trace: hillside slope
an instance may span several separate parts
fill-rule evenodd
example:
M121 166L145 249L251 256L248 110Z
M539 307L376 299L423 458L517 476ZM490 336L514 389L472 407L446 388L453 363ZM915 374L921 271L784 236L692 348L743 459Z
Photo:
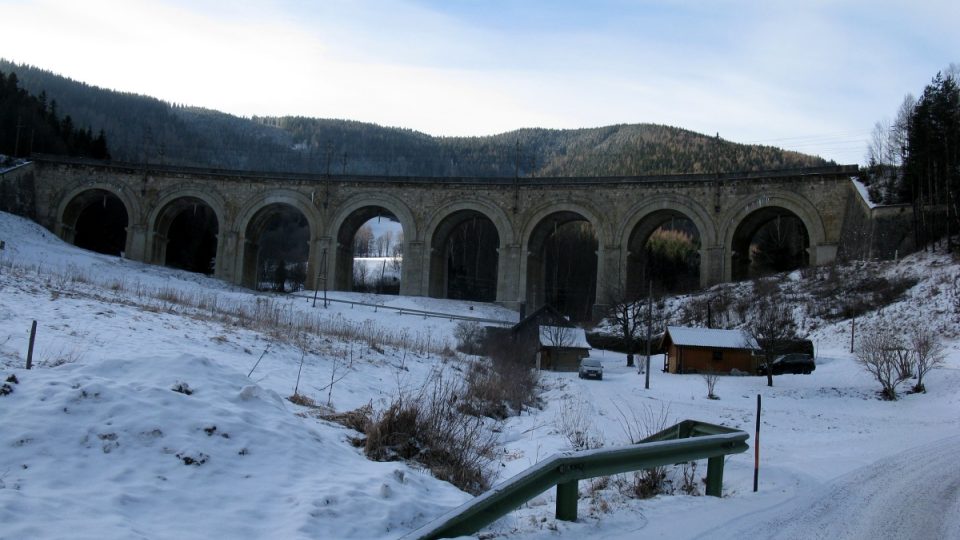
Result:
M820 158L767 146L743 145L673 127L648 124L622 125L570 130L522 129L485 137L435 137L410 130L345 120L295 117L267 117L241 118L212 110L166 103L154 98L98 88L30 66L16 64L0 59L0 72L15 72L24 88L37 95L43 91L65 113L71 115L78 126L105 131L115 160L250 170L387 175L508 177L515 176L611 176L677 173L701 173L793 168L826 164Z
M401 390L419 388L438 370L458 378L469 359L449 354L456 322L345 304L314 308L310 298L252 293L200 275L94 254L67 245L33 223L0 212L0 238L7 242L0 254L0 384L10 388L0 400L0 538L395 538L471 498L411 464L370 462L348 440L357 433L315 417L324 410L348 411L368 404L382 411ZM956 289L960 266L940 253L912 255L896 263L837 267L890 280L900 275L917 279L882 310L904 325L923 319L948 337L946 365L927 376L927 393L904 395L897 403L877 399L878 387L849 354L849 319L807 315L805 326L817 348L817 370L811 375L779 375L771 389L761 377L722 377L715 388L720 400L708 400L701 376L662 373L663 357L653 357L650 389L619 353L592 351L606 367L603 381L582 381L572 373L541 373L543 406L494 425L501 447L492 460L499 479L509 478L557 451L626 444L632 432L691 418L747 430L752 451L726 459L723 499L689 495L682 491L684 469L701 494L705 462L692 472L681 467L669 471L668 494L645 500L634 499L632 475L582 483L578 523L557 522L553 517L554 491L544 493L484 531L514 538L693 538L733 523L760 524L754 517L798 504L858 471L869 471L902 452L960 434L960 350L953 332L957 328ZM514 321L515 314L495 306L431 299L331 293L337 297ZM828 283L826 269L776 276L787 296L819 298L810 282ZM760 492L751 492L756 396L762 396ZM34 370L23 369L31 319L39 321ZM751 300L755 284L727 285L733 302ZM287 402L295 387L322 406L313 409ZM858 315L858 326L882 315L872 310ZM297 323L314 323L318 335L298 330Z

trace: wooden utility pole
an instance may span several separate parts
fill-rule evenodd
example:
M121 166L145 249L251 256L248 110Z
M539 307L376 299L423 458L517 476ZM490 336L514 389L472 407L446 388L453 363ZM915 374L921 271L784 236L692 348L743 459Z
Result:
M754 443L755 453L754 475L753 482L753 491L758 492L759 457L759 446L760 440L759 436L760 428L761 398L761 394L757 394L757 401L756 426Z
M516 214L519 209L519 164L520 144L518 139L516 142L515 166L514 189L514 198L513 213Z
M652 328L652 279L649 283L648 302L646 350L645 371L645 389L649 389L650 385L650 362L651 350Z
M19 151L20 135L22 127L22 118L18 114L15 136L15 143L13 156L14 158L19 157Z

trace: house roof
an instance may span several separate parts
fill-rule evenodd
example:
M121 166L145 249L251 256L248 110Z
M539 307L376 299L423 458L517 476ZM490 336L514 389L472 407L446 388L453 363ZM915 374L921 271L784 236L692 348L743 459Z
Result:
M575 327L569 327L545 326L539 326L539 346L569 348L590 349L591 347L587 341L584 329Z
M512 330L515 331L536 321L548 320L551 321L563 321L565 326L573 327L573 324L569 323L568 319L549 304L545 304L524 318L512 327Z
M684 346L705 347L731 349L744 349L759 350L756 340L741 330L730 330L668 326L663 339L669 338L674 345Z

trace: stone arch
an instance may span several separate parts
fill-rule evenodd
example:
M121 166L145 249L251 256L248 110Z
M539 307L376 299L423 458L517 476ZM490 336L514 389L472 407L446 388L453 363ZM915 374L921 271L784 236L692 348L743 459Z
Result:
M520 275L521 280L520 297L524 299L528 312L546 304L546 270L547 258L544 253L547 241L558 226L577 221L585 221L592 226L597 243L596 253L595 277L593 281L584 285L586 290L593 290L585 293L585 297L591 297L593 303L597 304L597 298L605 292L605 269L603 252L605 241L610 238L609 229L599 217L600 213L585 204L562 201L542 205L531 213L524 226ZM588 314L577 314L578 318Z
M352 272L353 262L353 238L360 226L380 211L385 211L395 217L401 225L404 237L403 244L403 263L401 267L401 294L414 294L420 289L411 287L414 279L419 280L419 273L410 268L415 265L407 264L412 260L416 260L421 254L411 246L422 244L413 213L406 204L398 198L384 194L359 194L345 200L331 221L329 230L331 247L327 260L328 283L336 290L350 290L353 278Z
M236 224L239 239L237 253L237 275L235 281L249 287L256 286L257 263L260 249L259 242L264 229L272 217L285 210L295 210L306 220L309 233L306 279L307 288L315 286L313 281L318 253L318 240L321 234L319 216L309 197L292 190L272 190L266 194L250 199L238 213Z
M129 256L136 253L138 247L132 230L141 222L142 214L136 196L129 192L128 188L103 182L76 183L61 199L57 211L57 219L54 232L62 239L70 244L78 244L78 220L98 201L103 201L104 209L108 207L111 214L115 212L114 219L109 219L110 223L100 225L97 227L107 229L106 234L113 236L107 243L115 246L103 252L118 255L125 254ZM87 232L81 232L79 240L85 244L84 237Z
M470 221L479 218L489 223L495 236L495 253L476 253L474 261L478 267L484 262L494 261L490 277L493 281L488 287L480 287L483 291L464 299L490 301L503 299L503 286L508 270L506 257L500 257L504 247L514 242L514 231L509 219L502 209L490 201L480 198L469 200L447 201L438 205L439 209L434 214L429 221L424 234L425 246L423 267L428 270L426 277L426 290L429 295L435 297L449 297L450 279L447 256L451 247L448 241L450 235L456 230ZM477 276L473 277L479 281L487 281Z
M614 237L614 245L620 246L619 271L617 278L617 294L630 296L632 269L631 241L638 237L647 238L668 219L675 217L688 219L698 231L700 243L699 250L699 285L705 287L709 278L709 271L706 261L706 250L717 243L717 234L716 227L708 212L695 200L673 194L658 194L633 205L625 214L626 218Z
M783 191L775 191L741 198L726 215L722 222L724 226L722 236L726 253L724 268L724 281L743 279L742 268L745 260L749 264L749 256L743 258L744 244L749 246L749 242L760 226L779 216L794 216L802 223L807 239L808 264L817 264L813 247L825 243L825 227L817 209L812 203L799 194Z
M155 264L168 265L209 274L210 269L201 269L199 264L185 265L178 261L170 262L168 255L168 245L172 240L175 249L182 238L171 238L171 227L176 222L182 228L184 211L191 209L196 216L198 205L204 205L203 215L190 224L194 230L194 240L200 240L199 245L192 246L196 252L192 258L196 260L207 257L214 259L214 269L219 269L223 262L221 234L226 228L226 203L223 197L217 192L196 187L183 185L162 191L158 202L148 219L147 250L149 261ZM197 235L196 228L201 229Z

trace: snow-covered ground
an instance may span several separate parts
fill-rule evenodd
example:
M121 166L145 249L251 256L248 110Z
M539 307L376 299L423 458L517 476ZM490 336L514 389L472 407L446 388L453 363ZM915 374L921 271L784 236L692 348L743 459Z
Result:
M412 464L371 462L347 441L352 431L316 418L309 409L287 402L294 389L341 412L369 404L382 409L400 390L418 387L436 368L457 374L463 363L440 351L452 343L456 321L343 304L314 308L310 298L256 294L206 277L77 250L31 222L0 213L0 327L0 376L13 391L0 397L0 538L395 538L471 498ZM792 508L818 496L873 501L856 488L879 469L895 468L913 448L941 449L960 433L960 351L949 341L946 367L927 376L927 393L887 403L876 398L877 385L856 365L849 353L849 322L816 327L817 369L812 375L780 375L771 389L758 377L722 377L715 389L721 400L709 400L700 376L663 374L661 357L653 358L650 390L620 354L594 350L607 367L603 381L584 381L571 374L543 373L544 405L500 425L502 449L494 464L502 480L572 444L564 433L580 427L590 444L610 446L624 442L634 419L665 416L670 424L688 417L750 431L751 452L727 458L723 499L675 494L642 501L623 496L614 486L582 482L578 523L553 520L554 492L546 492L486 530L516 538L565 537L658 538L732 537L794 514ZM926 278L893 310L903 322L921 311L941 327L956 326L955 314L936 276L958 269L942 257L919 255L899 264ZM432 311L515 321L516 314L495 306L431 299L331 293L332 297ZM752 493L756 395L762 395L760 492ZM33 371L23 369L31 320L39 321ZM326 338L310 338L283 326L307 321L330 331ZM279 323L263 326L239 316L245 312ZM928 470L916 482L931 482Z

